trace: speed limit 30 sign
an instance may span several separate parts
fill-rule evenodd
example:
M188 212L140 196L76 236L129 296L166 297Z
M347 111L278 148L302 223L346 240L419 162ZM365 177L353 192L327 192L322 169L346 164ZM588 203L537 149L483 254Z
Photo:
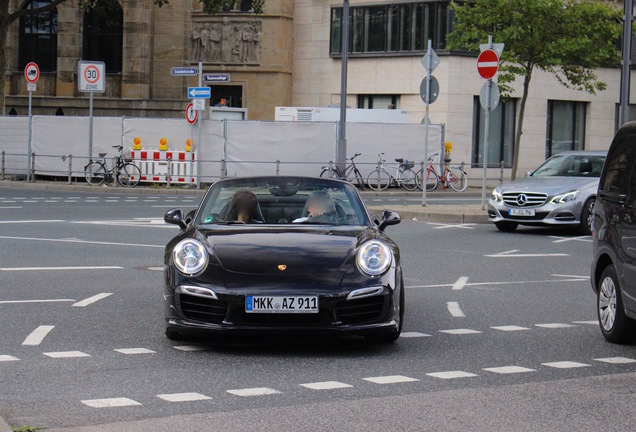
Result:
M98 92L100 93L105 91L105 63L96 61L79 61L78 66L78 90L81 92Z

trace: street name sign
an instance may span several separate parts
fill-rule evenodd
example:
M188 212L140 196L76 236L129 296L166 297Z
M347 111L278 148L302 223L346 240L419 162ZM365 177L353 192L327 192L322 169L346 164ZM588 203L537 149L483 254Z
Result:
M213 73L211 74L205 74L203 77L205 82L230 82L230 74L228 73Z
M193 76L197 75L198 71L199 70L195 67L172 67L171 70L171 75L174 76Z

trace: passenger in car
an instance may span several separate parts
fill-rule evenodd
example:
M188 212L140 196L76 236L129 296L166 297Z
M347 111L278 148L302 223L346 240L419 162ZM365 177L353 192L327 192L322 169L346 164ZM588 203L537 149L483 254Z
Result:
M338 222L335 206L332 198L327 191L313 191L307 200L303 214L303 217L294 220L293 223L301 223L306 221L312 223L321 223L334 224Z
M255 194L248 190L239 190L234 195L231 202L226 219L228 221L235 221L247 223L263 223L261 213L259 209L258 200Z

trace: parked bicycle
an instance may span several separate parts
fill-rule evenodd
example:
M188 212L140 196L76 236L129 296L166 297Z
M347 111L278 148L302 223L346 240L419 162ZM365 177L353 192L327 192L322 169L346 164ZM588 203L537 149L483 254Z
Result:
M385 166L383 157L384 153L378 153L378 167L367 177L367 184L370 189L378 191L387 189L391 184L395 183L398 187L402 187L408 191L413 191L417 188L416 173L411 169L415 166L413 162L400 158L394 160L399 164L397 166L387 165L390 168L396 167L395 175L392 175L388 170L384 168Z
M139 183L141 176L141 171L135 164L125 161L122 145L112 146L119 151L119 155L114 158L112 167L108 170L106 159L106 153L99 153L99 159L90 161L85 168L85 177L88 183L92 185L98 186L106 182L111 183L114 175L120 185L126 187L134 187Z
M435 190L441 181L443 188L449 187L458 192L461 192L465 190L467 186L467 177L465 172L458 166L450 168L448 163L445 164L443 176L440 176L433 163L434 157L440 155L437 153L427 159L428 166L426 173L426 190L429 191ZM416 177L417 181L417 187L422 191L423 177L423 171L419 170Z
M319 177L324 177L335 178L351 182L355 181L360 189L363 190L365 189L365 183L363 178L359 170L356 166L354 160L357 157L361 155L361 153L357 153L347 160L351 162L346 166L344 172L342 172L338 169L337 165L331 164L328 166L321 166L322 170Z

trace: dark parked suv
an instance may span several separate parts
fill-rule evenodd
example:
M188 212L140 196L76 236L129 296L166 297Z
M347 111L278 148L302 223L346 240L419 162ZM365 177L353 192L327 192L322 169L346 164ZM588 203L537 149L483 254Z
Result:
M591 274L592 287L597 295L597 309L600 326L604 336L609 342L624 343L633 340L636 335L636 168L636 122L630 122L623 126L616 134L610 148L602 171L592 225L594 244L594 255Z

